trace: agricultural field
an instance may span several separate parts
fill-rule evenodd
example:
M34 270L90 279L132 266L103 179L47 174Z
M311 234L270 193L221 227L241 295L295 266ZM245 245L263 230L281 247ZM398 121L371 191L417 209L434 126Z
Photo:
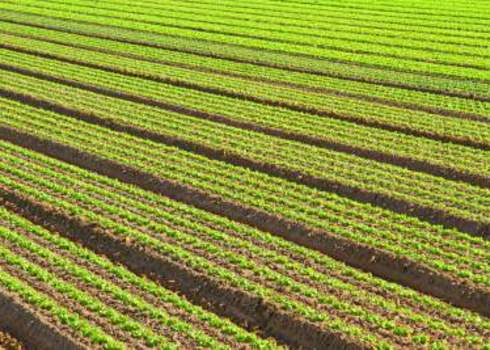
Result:
M479 0L176 0L0 0L0 349L432 349L490 349L490 2Z

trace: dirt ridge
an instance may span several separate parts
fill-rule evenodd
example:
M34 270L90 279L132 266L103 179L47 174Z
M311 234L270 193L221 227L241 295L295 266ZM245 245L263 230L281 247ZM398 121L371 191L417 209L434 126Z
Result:
M88 348L72 339L70 336L57 330L54 326L45 320L28 306L7 293L0 288L0 329L5 330L23 343L28 348L43 350L50 350L54 348L72 350L88 350Z
M67 146L40 139L34 136L11 129L2 127L0 131L1 138L20 146L95 172L167 197L257 228L279 236L306 247L319 251L359 269L372 273L380 277L437 297L459 307L463 307L479 313L485 316L490 316L490 292L452 279L443 273L416 263L404 257L397 257L390 253L357 243L325 231L316 230L299 223L266 213L257 209L244 206L175 182L157 177L133 168L129 168L111 160L104 159ZM28 206L25 200L21 206Z
M115 262L123 264L135 273L146 276L166 287L185 295L188 299L222 316L229 317L247 329L259 329L267 336L272 336L294 348L343 349L364 349L361 345L339 333L327 331L319 328L308 321L294 318L270 304L239 289L228 287L210 277L192 270L164 256L130 246L127 242L106 232L95 224L78 219L49 206L37 203L1 186L0 187L1 202L11 210L35 223L58 233L98 253L106 256Z
M218 160L257 171L320 190L334 193L362 203L367 203L396 212L416 217L429 223L442 225L449 228L454 228L473 235L487 237L490 232L490 225L473 220L452 215L447 213L443 210L416 204L387 195L365 190L361 188L350 186L334 181L307 175L301 172L272 164L266 163L221 150L216 149L200 144L122 124L78 111L70 109L44 101L35 99L24 95L18 96L0 89L0 96L12 97L21 102L53 111L91 123L110 128L116 131L123 132L157 142L178 147L184 150L205 156L210 159ZM482 187L488 187L490 183L489 179L485 177L482 179L476 178L476 184ZM461 180L460 176L456 180Z

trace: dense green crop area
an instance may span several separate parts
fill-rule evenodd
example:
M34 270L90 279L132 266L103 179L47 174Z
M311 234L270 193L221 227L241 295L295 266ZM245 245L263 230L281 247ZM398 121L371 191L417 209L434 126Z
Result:
M143 0L135 3L125 0L8 0L0 2L0 313L10 316L0 320L0 328L28 346L48 348L271 349L490 349L490 30L490 5L480 0L464 1L308 0ZM29 327L37 328L36 337L29 337Z

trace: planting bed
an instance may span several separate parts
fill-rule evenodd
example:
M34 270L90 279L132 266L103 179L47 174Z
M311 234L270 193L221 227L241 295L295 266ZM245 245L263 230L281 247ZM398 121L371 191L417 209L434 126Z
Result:
M483 1L451 1L283 0L220 1L208 0L105 0L7 0L0 2L0 332L0 348L77 349L490 349L490 5Z

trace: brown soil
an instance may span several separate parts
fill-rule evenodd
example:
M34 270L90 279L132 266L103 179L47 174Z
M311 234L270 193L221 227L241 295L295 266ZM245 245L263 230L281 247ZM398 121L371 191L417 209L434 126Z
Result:
M237 238L251 242L255 246L268 250L273 250L296 261L304 266L309 266L328 276L333 276L348 283L355 285L362 289L368 288L372 293L377 294L389 300L395 300L399 298L395 295L390 293L387 289L379 288L364 283L326 268L322 265L310 259L305 260L305 256L293 253L289 250L276 247L257 239L253 238L245 233L240 233L227 227L209 221L203 220L193 215L183 215L189 220L205 227L220 231ZM220 240L213 239L212 237L197 230L192 230L173 222L162 218L161 216L113 199L95 192L89 193L95 199L100 200L110 205L122 208L127 211L145 217L173 228L194 235L198 235L207 241L211 241L217 245L223 245L226 250L229 246ZM272 268L297 280L307 284L313 283L318 290L323 290L325 286L296 275L293 271L286 269L281 264L272 266L267 259L263 259L247 251L240 250L236 253L247 255L253 261L263 261L264 265ZM429 314L444 321L448 320L448 315L425 305L407 299L403 299L403 304L414 310ZM117 193L126 198L140 202L145 203L150 207L154 206L155 202L146 200L146 199L128 192L122 191ZM452 318L451 317L450 322L466 328L471 332L475 331L474 325L469 325L465 320ZM133 222L122 219L127 226L131 226L144 231L144 228L140 228ZM114 191L112 187L101 185L108 191ZM93 182L89 180L88 182L95 186L101 186L100 183ZM96 207L92 209L88 204L85 209L98 211ZM61 173L70 176L69 172L60 171ZM167 209L164 205L160 205L160 209ZM478 330L480 333L484 332L483 328ZM464 283L464 279L459 279L461 283ZM114 217L115 220L121 220L120 218Z
M127 168L113 161L101 159L68 147L41 140L35 137L4 128L3 136L12 142L34 150L43 152L56 158L120 180L189 204L269 232L310 248L315 249L351 265L373 273L378 276L435 296L452 303L457 306L465 307L488 316L490 315L490 293L485 290L476 289L457 282L445 275L424 266L419 265L408 259L400 257L359 244L327 232L315 230L294 222L234 203L225 201L220 198L174 182L158 178L134 169ZM28 202L11 193L2 191L5 199L9 198L20 206L29 206ZM38 210L35 205L32 210Z
M137 215L143 216L161 224L189 234L193 236L198 236L208 242L234 252L239 255L246 256L251 260L268 267L299 282L313 287L330 295L339 295L340 291L334 288L329 288L321 283L313 281L291 270L286 269L280 264L271 264L269 260L258 256L246 250L232 247L224 242L202 232L198 229L190 229L168 221L157 215L153 216L153 214L105 197L95 193L90 195L95 199L100 200L109 205L122 208ZM270 283L266 280L246 273L241 269L211 255L200 249L185 245L185 249L193 251L197 255L201 255L206 259L234 271L238 274L277 291L281 293L285 293L291 298L307 304L315 308L322 309L328 313L339 313L334 310L327 310L315 300L298 296L293 293L289 293L275 283ZM426 329L426 325L422 324L415 325L414 321L408 320L396 313L390 313L370 302L363 301L356 298L352 299L348 292L340 299L348 299L355 304L391 319L397 319L402 323L408 324L431 334L437 338L445 336L432 329ZM111 214L107 215L105 211L91 205L79 203L85 209L96 212L105 217L166 242L181 246L181 242L156 234L154 229L147 229L146 225L139 225L134 221ZM433 310L422 307L417 303L408 302L408 307L414 310L429 314L443 321L448 320L446 315L439 315ZM272 248L268 245L250 237L245 234L243 238L255 245L267 250ZM314 266L328 276L333 276L337 277L334 271L326 271L309 260L306 266ZM395 296L387 295L387 291L374 289L374 293L388 299L399 299ZM296 260L305 266L303 259L290 252L281 253ZM243 236L235 232L231 232L221 227L217 231L224 231L233 236ZM358 281L354 281L355 286L359 284L360 290L369 287ZM451 320L452 323L461 325L461 320ZM349 319L350 315L341 315L345 319ZM122 196L132 196L121 191ZM400 304L407 305L404 298ZM372 332L377 333L379 329L372 329ZM466 328L467 323L463 322L462 327ZM364 324L365 328L372 327L368 324ZM66 197L67 202L75 202ZM353 319L352 323L358 323L358 320ZM390 337L390 334L384 334L385 337ZM152 206L156 203L146 203ZM475 331L473 327L468 331ZM340 279L346 280L341 275ZM484 332L481 328L479 332ZM57 196L56 192L52 195ZM394 342L399 341L395 338Z
M109 233L102 231L94 224L80 221L74 217L69 217L53 208L22 200L16 201L10 201L15 197L10 197L8 202L15 202L14 206L4 203L12 209L37 224L42 225L67 237L95 251L108 257L117 263L123 264L134 272L148 277L168 288L183 294L190 300L222 316L228 317L248 329L259 330L267 337L271 336L294 348L349 349L360 349L361 345L341 334L320 328L313 324L302 319L296 318L272 305L242 290L226 286L210 277L189 269L165 256L157 255L150 251L143 248L137 250L128 242L120 237L114 237Z
M222 332L217 328L209 326L206 322L202 321L195 316L186 312L185 310L178 308L174 305L163 301L158 297L121 279L101 268L83 259L72 255L68 252L60 249L50 243L43 240L36 236L29 234L29 232L22 232L37 243L46 247L59 255L69 259L92 272L122 288L139 297L159 308L163 309L171 315L193 325L208 334L215 339L229 345L234 349L249 349L246 345L237 341L231 336ZM156 325L155 331L161 333L163 330L160 325ZM134 314L130 316L137 318L143 315ZM172 332L167 335L172 336Z
M5 350L20 350L25 349L21 342L16 339L9 334L4 332L0 331L0 349Z
M48 350L57 349L84 350L89 348L76 341L66 332L55 327L54 323L39 314L30 306L22 302L18 298L6 291L0 288L0 329L9 334L17 339L18 344L21 344L20 349L31 349ZM5 345L0 342L0 348ZM19 347L15 348L12 349L19 349Z
M161 325L161 323L135 308L92 285L72 275L65 270L48 262L38 255L33 254L29 251L20 247L15 246L12 242L0 238L0 242L6 247L18 255L41 267L66 282L75 286L80 290L97 299L106 305L131 318L142 325L151 328L156 334L163 335L178 342L184 348L190 349L197 348L197 344L183 334L171 330ZM141 348L141 341L135 341L127 332L123 332L115 327L105 319L80 307L76 302L73 302L69 299L64 299L63 305L69 305L76 312L80 314L84 311L86 316L90 321L94 321L108 333L116 339L123 341L131 348ZM41 284L37 284L36 289L45 288L44 293L53 296L58 295L58 292L51 288L45 287ZM55 299L59 301L64 297L60 295ZM26 280L25 277L20 279Z
M159 297L149 293L149 292L130 283L118 278L113 274L102 268L86 260L71 254L68 251L61 249L55 245L30 232L17 229L17 232L22 232L22 234L38 244L43 246L59 255L64 257L85 268L95 274L101 277L136 296L157 307L164 310L170 315L180 319L203 331L215 339L230 346L233 349L251 349L246 344L238 342L233 336L222 332L217 328L211 326L194 315L189 313L183 309L177 307L173 304L164 301ZM158 324L153 329L160 334L164 331ZM135 313L130 316L137 318L143 316ZM91 293L96 296L99 293ZM168 334L172 337L172 332Z
M437 224L452 228L471 234L486 237L490 232L490 225L473 220L452 215L442 210L409 202L374 192L332 181L304 174L300 172L272 164L262 162L198 144L132 127L119 124L113 121L102 119L96 116L69 109L23 95L19 95L8 91L0 90L0 95L4 95L10 98L14 98L24 103L48 109L100 125L112 128L114 130L128 133L136 136L179 147L185 150L203 155L209 158L225 161L231 164L244 167L301 184L337 194L357 201L367 203L399 213L410 215L433 224ZM480 177L476 175L470 175L471 179L478 177L477 183L483 187L490 186L490 179L486 177ZM3 126L1 132L4 138L10 140L9 134L18 132ZM433 169L431 165L424 164L426 169ZM41 142L54 144L53 142L44 140ZM469 181L468 175L464 175L465 179ZM22 142L16 139L13 143ZM59 145L55 147L67 147Z
M3 270L7 271L12 275L26 283L38 291L52 298L61 305L72 312L77 314L84 318L92 324L101 328L105 333L126 344L132 349L147 349L142 339L137 340L131 336L129 332L125 332L111 324L107 318L101 316L96 313L91 311L85 306L77 302L67 295L60 292L45 282L38 279L21 268L15 265L9 265L0 258L0 264ZM88 339L75 333L72 329L66 327L63 331L63 333L75 334L80 341L86 341L92 349L102 349L102 347L89 343ZM12 252L21 256L22 248L10 246ZM39 262L32 255L31 263L35 264ZM49 266L46 261L42 267ZM80 291L84 291L82 287Z
M280 138L290 140L349 154L385 163L403 167L412 170L446 178L451 180L462 181L481 187L490 187L490 177L461 171L449 167L433 164L407 157L384 153L363 148L337 143L320 138L263 126L236 120L221 116L189 109L175 105L175 106L141 97L125 94L91 86L82 86L78 83L56 79L56 82L113 97L124 99L128 101L145 104L199 118L247 130L258 132ZM74 109L69 108L33 97L29 95L21 94L8 90L0 89L0 95L36 107L52 111L79 119L91 123L107 127L113 130L127 133L131 135L174 146L215 159L246 167L253 167L250 162L246 163L243 157L225 152L192 142L143 129L138 127L122 124L116 121L103 118Z

